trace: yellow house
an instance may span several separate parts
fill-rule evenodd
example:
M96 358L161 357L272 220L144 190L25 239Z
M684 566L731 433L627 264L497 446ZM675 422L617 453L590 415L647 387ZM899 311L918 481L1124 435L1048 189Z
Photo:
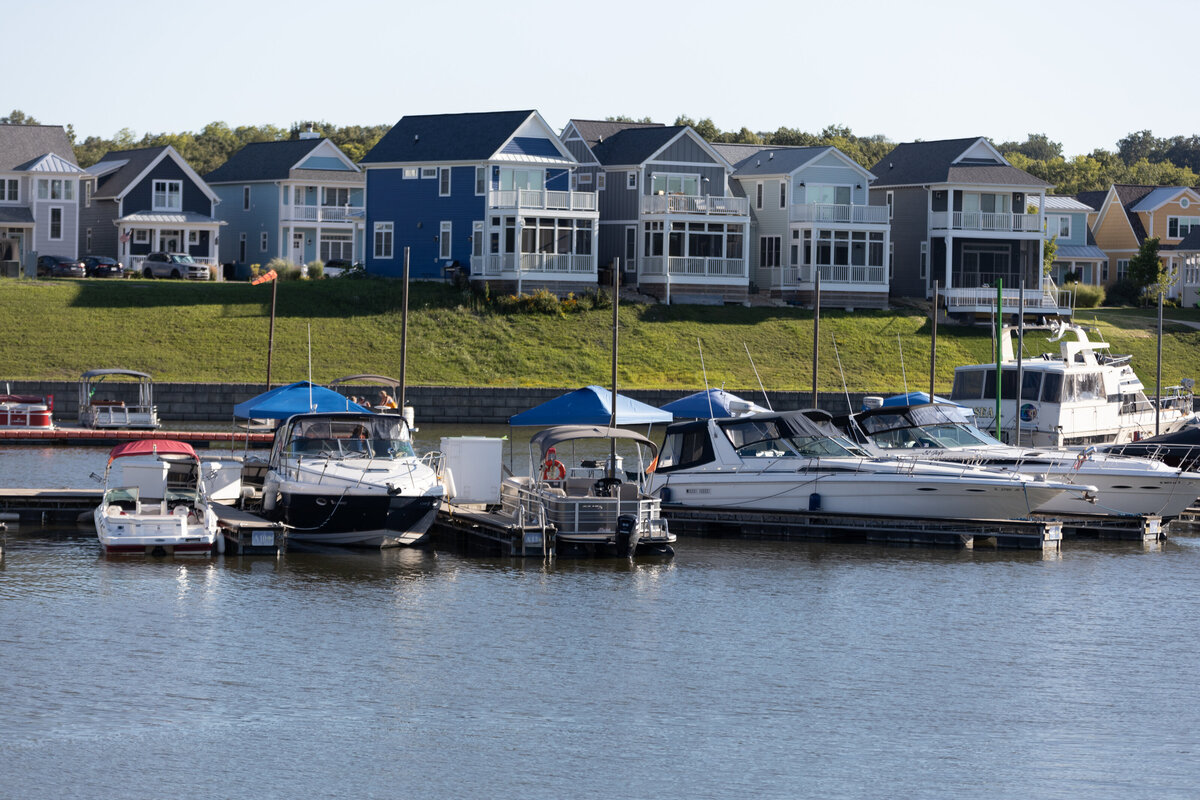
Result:
M1175 250L1193 228L1200 229L1200 193L1190 187L1167 187L1115 184L1106 192L1081 192L1076 198L1096 209L1087 218L1097 245L1107 254L1107 262L1101 265L1100 283L1110 284L1124 277L1130 260L1134 257L1145 239L1156 237L1160 240L1160 255L1168 269L1179 275L1183 267L1183 253ZM1170 291L1171 296L1178 296L1179 286Z

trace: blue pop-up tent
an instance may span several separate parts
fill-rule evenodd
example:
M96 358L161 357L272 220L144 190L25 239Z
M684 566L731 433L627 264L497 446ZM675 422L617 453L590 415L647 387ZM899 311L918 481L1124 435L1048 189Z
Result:
M675 419L692 419L725 418L766 411L769 409L739 397L722 389L715 388L694 393L662 406L661 409L672 413Z
M244 419L285 419L296 414L314 412L336 412L347 411L368 413L372 410L349 401L346 397L326 388L304 381L276 388L234 406L234 417Z
M596 385L592 385L571 392L510 417L509 422L510 426L548 426L569 424L608 425L613 410L612 391ZM672 421L672 414L618 393L616 404L616 425L630 425L664 423Z

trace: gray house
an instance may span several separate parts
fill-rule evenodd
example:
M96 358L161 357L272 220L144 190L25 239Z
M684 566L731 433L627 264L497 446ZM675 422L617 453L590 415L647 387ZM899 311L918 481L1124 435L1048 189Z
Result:
M619 257L625 281L665 302L744 302L749 290L747 241L750 220L747 199L735 195L730 188L731 164L690 127L572 119L561 134L562 141L580 163L573 180L578 190L596 191L599 199L599 263L607 268Z
M16 277L23 263L28 275L34 275L34 254L75 258L79 256L78 241L81 181L88 173L76 165L73 149L62 126L38 125L0 125L0 275Z

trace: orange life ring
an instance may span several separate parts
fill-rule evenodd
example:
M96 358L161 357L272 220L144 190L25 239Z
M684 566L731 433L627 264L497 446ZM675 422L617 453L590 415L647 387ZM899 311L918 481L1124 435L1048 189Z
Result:
M562 462L556 459L548 458L544 463L541 476L543 480L549 480L553 481L566 479L566 469ZM552 477L556 471L558 477Z

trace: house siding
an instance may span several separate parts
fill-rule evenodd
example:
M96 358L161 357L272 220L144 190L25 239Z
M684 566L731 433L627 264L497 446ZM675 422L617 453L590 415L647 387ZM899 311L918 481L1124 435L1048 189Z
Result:
M219 258L222 263L239 263L240 235L246 233L246 263L264 263L279 254L279 187L273 183L238 183L211 187L221 200L217 207L220 218L227 223L222 230L219 241ZM243 209L243 189L246 185L250 187L250 210ZM264 253L260 249L261 235L264 231L268 233L268 251Z
M153 207L153 180L178 180L182 182L182 210L194 212L210 217L213 211L212 203L207 195L187 174L180 165L167 156L158 165L126 194L124 200L124 213L129 214L144 211L150 211Z
M119 231L114 223L117 216L118 203L114 200L103 200L92 198L90 207L80 204L79 219L79 255L98 255L116 257L119 251L118 242ZM92 231L92 248L88 251L86 233L89 227Z
M40 255L53 255L71 258L78 257L79 240L78 228L79 218L79 210L75 200L63 201L40 200L33 203L33 215L35 222L32 249ZM62 208L62 238L50 240L50 208Z
M338 158L330 156L311 156L302 161L298 166L299 169L312 170L322 170L345 171L353 172L353 170Z
M928 224L927 191L919 188L894 188L893 193L893 218L891 224L891 240L894 252L893 275L890 285L890 295L902 297L926 297L926 279L920 277L921 243L927 239ZM871 205L886 205L886 189L870 190Z

